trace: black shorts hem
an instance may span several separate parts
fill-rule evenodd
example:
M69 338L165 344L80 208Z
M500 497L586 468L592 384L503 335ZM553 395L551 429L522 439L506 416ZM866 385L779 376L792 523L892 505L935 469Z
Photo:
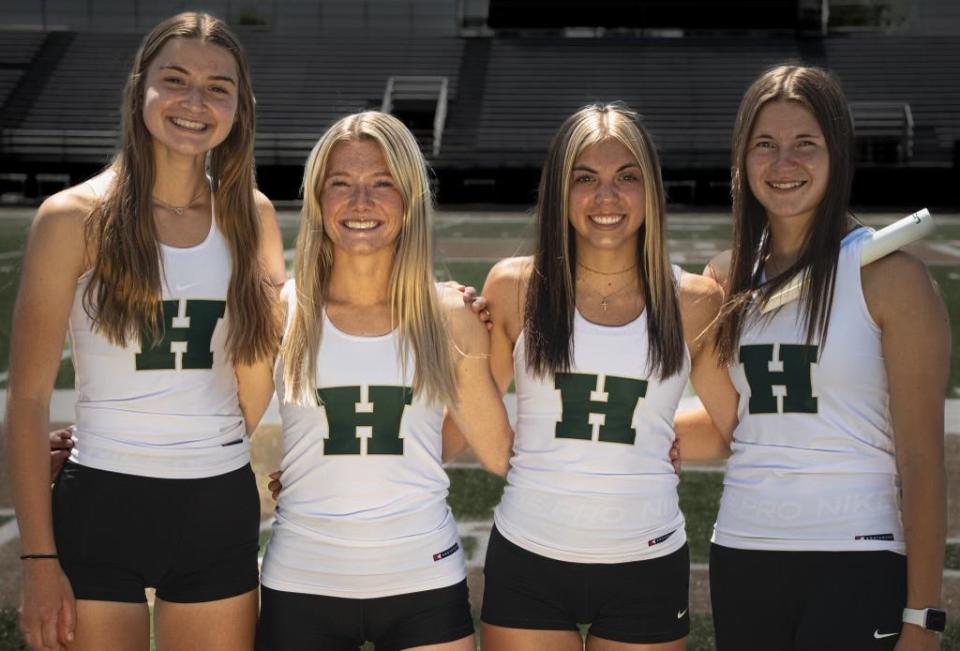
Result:
M125 603L147 603L145 592L141 589L137 595L133 592L119 591L114 588L96 588L72 586L74 596L77 600L110 602Z
M174 594L158 589L156 593L157 598L170 603L203 603L217 601L242 595L257 589L260 584L255 577L252 581L234 582L230 584L193 592L189 594L178 594L174 590Z
M539 630L579 631L578 627L569 623L568 621L552 620L541 620L517 618L507 618L491 617L481 613L480 621L485 624L507 628Z
M440 644L456 641L476 633L472 624L466 625L449 630L443 633L429 634L425 634L417 636L410 636L406 638L395 640L393 645L382 645L383 651L394 651L421 646Z
M588 632L588 637L593 636L598 638L615 642L630 644L653 644L673 642L683 639L689 636L689 625L678 631L673 631L655 634L645 634L639 635L634 633L620 632L605 629L595 630L592 625Z

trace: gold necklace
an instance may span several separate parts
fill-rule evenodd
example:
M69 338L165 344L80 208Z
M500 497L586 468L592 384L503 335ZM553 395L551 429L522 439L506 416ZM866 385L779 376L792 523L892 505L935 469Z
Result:
M599 304L603 312L606 312L609 306L609 299L634 286L634 284L628 280L626 284L619 288L606 294L601 294L601 299Z
M203 187L185 206L176 206L161 199L154 195L151 196L154 203L164 208L173 212L179 216L182 216L187 209L195 205L199 199L203 196L207 188Z
M608 276L613 276L625 273L634 269L637 267L637 263L635 263L631 266L622 270L613 272L607 272L594 269L584 264L578 260L577 265L591 272L599 275Z

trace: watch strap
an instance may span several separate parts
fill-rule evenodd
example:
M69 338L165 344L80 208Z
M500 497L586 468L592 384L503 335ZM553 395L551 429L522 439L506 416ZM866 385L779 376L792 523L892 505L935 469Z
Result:
M920 609L904 608L902 616L902 622L915 625L926 629L926 609Z
M944 628L945 613L942 609L936 608L928 608L920 609L904 608L901 620L905 623L912 624L927 630L942 632ZM933 616L931 622L931 615Z

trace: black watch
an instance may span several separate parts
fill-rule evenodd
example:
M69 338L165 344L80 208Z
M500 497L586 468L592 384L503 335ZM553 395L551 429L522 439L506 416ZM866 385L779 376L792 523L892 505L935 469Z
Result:
M904 608L902 620L905 623L913 624L924 629L942 633L945 629L946 621L946 614L945 610L937 608L930 608L918 609Z

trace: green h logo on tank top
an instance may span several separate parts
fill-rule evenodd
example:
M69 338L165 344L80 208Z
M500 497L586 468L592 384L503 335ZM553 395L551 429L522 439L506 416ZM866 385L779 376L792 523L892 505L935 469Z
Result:
M635 443L636 431L631 425L638 400L646 395L648 381L612 376L572 373L557 373L554 379L555 387L560 393L562 408L562 416L555 428L556 438L590 440L631 445Z
M141 334L141 346L143 350L135 356L136 370L167 370L212 369L214 360L211 343L216 324L225 314L225 301L215 300L178 299L162 301L158 318L163 327L161 339L148 345L150 335L145 332Z
M818 345L780 344L777 357L774 357L774 344L742 345L738 352L751 392L748 408L749 414L806 413L818 413L818 399L812 393L812 365L817 363ZM782 397L774 394L773 386L785 387L785 393ZM771 365L778 362L783 370L771 370Z
M402 455L404 451L404 442L400 435L400 426L405 407L412 403L412 388L399 386L351 386L318 389L317 395L326 412L330 434L324 444L324 455Z

